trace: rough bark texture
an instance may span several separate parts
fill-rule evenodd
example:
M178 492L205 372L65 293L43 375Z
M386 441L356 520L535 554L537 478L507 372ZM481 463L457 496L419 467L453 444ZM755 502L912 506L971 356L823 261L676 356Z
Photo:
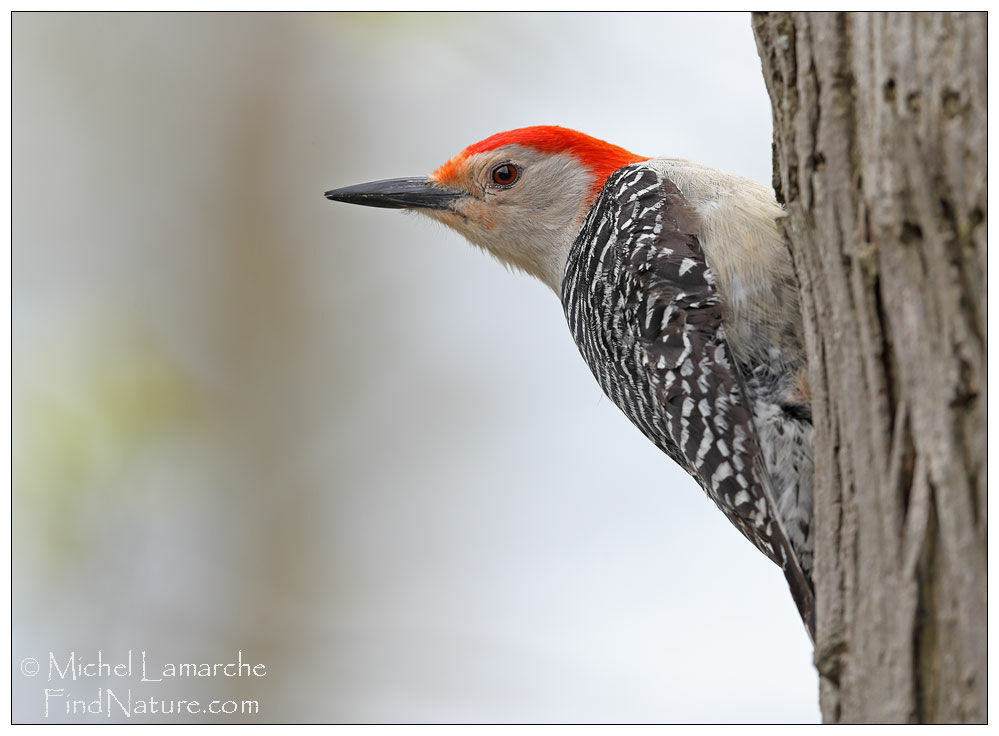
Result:
M826 722L982 722L986 720L986 298L987 110L985 14L830 14L778 13L754 15L753 26L774 111L774 185L788 212L783 224L800 282L815 422L815 491L817 628L815 662L820 674L822 714Z

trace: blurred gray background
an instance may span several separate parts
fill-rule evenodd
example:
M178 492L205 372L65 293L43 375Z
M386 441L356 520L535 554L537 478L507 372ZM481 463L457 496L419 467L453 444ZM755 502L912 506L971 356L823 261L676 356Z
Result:
M449 231L418 217L327 202L323 191L364 180L427 174L461 148L498 131L537 123L571 126L646 155L678 155L770 182L770 111L747 14L268 14L17 14L13 16L13 713L14 721L108 721L108 713L66 714L69 699L93 701L102 687L139 698L260 701L257 715L170 715L153 721L491 722L818 721L817 683L807 639L779 571L735 531L688 477L642 437L600 391L571 341L558 301L544 285L507 271ZM263 662L263 678L174 678L143 684L137 670L141 650L157 672L167 663ZM99 649L105 662L135 661L132 676L48 680L50 657L95 662ZM65 689L43 718L45 687ZM29 656L40 661L39 675L23 673Z

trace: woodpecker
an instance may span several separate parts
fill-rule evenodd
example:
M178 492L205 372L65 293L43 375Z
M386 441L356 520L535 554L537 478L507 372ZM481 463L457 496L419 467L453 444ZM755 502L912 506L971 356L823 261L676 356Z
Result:
M774 221L783 213L770 187L680 158L648 158L568 128L536 126L496 134L462 150L427 177L383 180L327 191L327 199L354 204L418 211L450 227L503 262L537 277L559 296L574 342L605 393L651 441L689 473L738 530L783 570L807 630L814 640L812 492L812 424L796 281L789 253Z

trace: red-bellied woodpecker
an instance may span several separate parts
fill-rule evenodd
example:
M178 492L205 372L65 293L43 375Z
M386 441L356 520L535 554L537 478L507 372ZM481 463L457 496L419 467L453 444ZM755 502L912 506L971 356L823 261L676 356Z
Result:
M781 213L771 188L677 158L646 158L569 129L541 125L501 133L466 148L426 178L383 180L326 192L328 199L369 206L412 209L445 223L504 262L534 275L559 294L575 343L606 394L648 438L692 475L729 519L751 541L782 568L809 633L814 634L812 502L812 427L796 284L789 255L774 221Z

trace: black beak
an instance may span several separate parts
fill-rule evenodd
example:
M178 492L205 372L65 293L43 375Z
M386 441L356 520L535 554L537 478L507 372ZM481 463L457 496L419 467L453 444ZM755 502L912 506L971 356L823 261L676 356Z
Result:
M451 203L465 195L462 191L445 188L426 178L401 178L376 181L327 191L324 196L331 200L360 205L385 208L451 209Z

